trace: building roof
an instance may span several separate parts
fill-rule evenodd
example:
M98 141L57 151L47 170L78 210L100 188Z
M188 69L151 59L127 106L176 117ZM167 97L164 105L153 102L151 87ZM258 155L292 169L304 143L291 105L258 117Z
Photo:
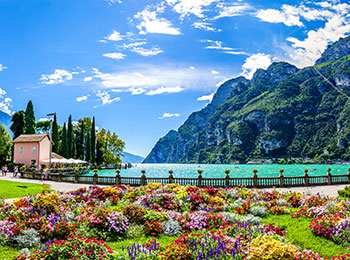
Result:
M43 140L46 136L50 139L49 135L47 134L23 134L19 136L14 140L12 141L15 143L26 143L39 142Z
M52 152L51 154L51 158L54 159L66 159L64 157L56 153Z

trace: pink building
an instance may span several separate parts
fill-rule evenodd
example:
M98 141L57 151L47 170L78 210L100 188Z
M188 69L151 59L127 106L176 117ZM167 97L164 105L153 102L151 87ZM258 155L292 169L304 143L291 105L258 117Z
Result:
M33 164L39 165L46 165L47 168L49 164L47 161L50 156L50 138L48 134L22 134L13 141L14 145L14 163L22 163L29 167Z

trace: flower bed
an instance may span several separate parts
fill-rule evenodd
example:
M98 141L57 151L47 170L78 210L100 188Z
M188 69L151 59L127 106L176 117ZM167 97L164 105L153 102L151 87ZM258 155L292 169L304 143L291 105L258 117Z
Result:
M261 224L262 218L271 215L289 214L297 208L294 218L304 217L310 219L310 229L315 235L330 240L347 248L350 244L350 222L347 216L350 207L348 202L317 196L309 196L299 193L291 193L283 194L276 191L270 192L239 187L231 188L202 188L172 184L164 186L154 183L144 187L134 188L122 185L107 188L91 187L64 194L48 193L20 199L10 204L0 204L0 246L10 246L20 248L28 248L32 251L25 250L16 259L121 259L129 260L142 259L186 259L190 260L201 259L327 259L314 252L298 247L287 240L287 231L280 226ZM104 242L121 241L131 238L135 239L146 235L151 239L149 243L137 244L114 251ZM167 235L172 242L165 246L154 240ZM338 255L331 259L350 259L350 255Z

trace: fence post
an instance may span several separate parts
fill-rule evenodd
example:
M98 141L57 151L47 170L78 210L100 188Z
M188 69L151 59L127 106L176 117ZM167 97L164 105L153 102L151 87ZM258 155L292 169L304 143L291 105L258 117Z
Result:
M95 174L93 176L93 183L95 186L98 182L98 175L96 171Z
M350 183L350 168L348 168L347 178L347 182Z
M146 175L145 177L146 170L141 170L142 175L141 178L141 186L145 186L146 184Z
M229 187L229 183L230 177L229 175L230 171L231 170L227 169L225 171L226 176L225 179L225 187Z
M173 178L174 180L173 174L173 170L169 170L169 184L173 183Z
M253 169L254 176L253 177L253 187L257 187L258 185L258 176L257 175L258 169Z
M284 175L283 174L284 170L282 169L280 169L279 172L280 172L279 181L279 186L282 187L284 186Z
M332 184L332 181L331 168L328 168L327 171L327 182L328 184Z
M198 169L197 171L199 175L198 176L198 187L202 187L202 178L203 180L202 174L203 170L202 169Z
M304 172L305 172L304 175L304 184L308 186L309 184L309 182L308 169L305 169Z
M121 184L121 180L120 171L121 170L117 169L114 171L117 173L116 178L116 184L119 185Z

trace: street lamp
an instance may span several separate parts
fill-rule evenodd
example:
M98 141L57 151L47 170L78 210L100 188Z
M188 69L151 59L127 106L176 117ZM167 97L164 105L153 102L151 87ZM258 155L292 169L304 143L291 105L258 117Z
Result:
M50 140L50 144L49 159L49 173L51 169L51 165L52 149L52 122L54 121L50 120L51 124L50 122L50 134L49 132ZM51 113L47 114L48 117L52 116L56 116L56 113Z

